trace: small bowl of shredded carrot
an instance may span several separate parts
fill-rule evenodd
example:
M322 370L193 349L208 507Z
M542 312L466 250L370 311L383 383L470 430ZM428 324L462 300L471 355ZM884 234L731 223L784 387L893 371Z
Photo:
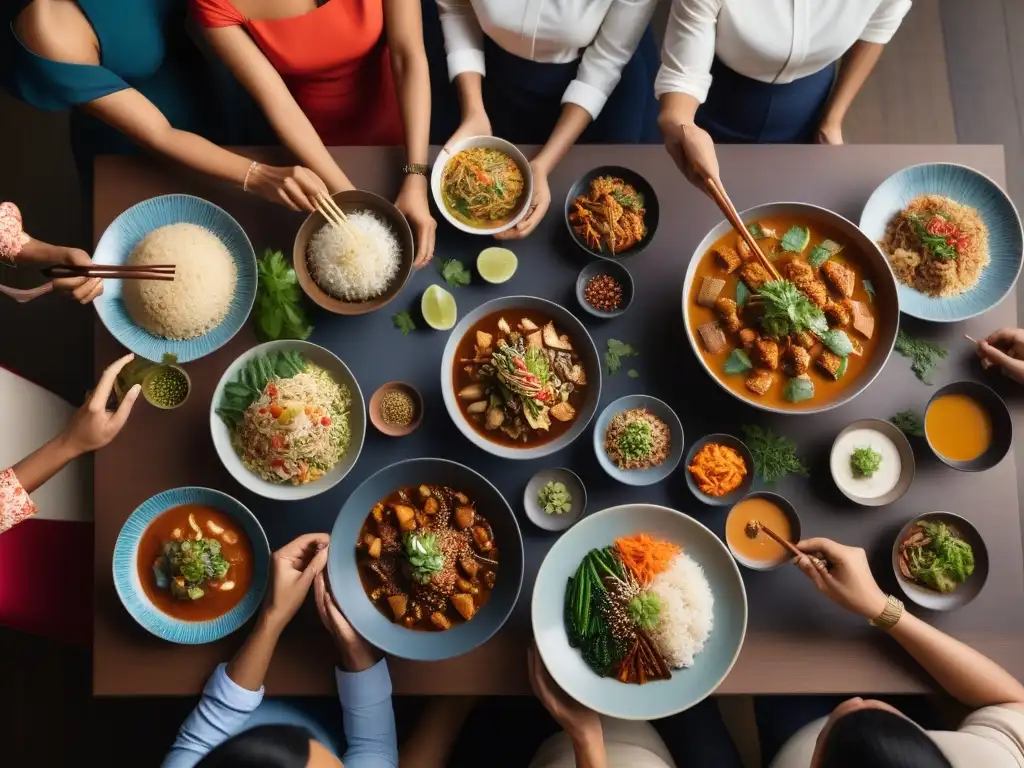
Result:
M692 445L686 457L686 481L690 490L700 501L713 506L727 506L733 504L749 492L754 480L754 467L753 458L749 450L741 440L728 434L718 433L703 437Z

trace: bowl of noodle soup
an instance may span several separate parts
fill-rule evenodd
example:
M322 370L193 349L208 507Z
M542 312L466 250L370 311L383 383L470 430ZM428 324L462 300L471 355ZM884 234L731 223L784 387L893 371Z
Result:
M465 138L443 149L435 160L431 175L432 194L440 212L457 229L471 234L494 235L512 228L524 218L528 210L533 191L532 171L526 158L519 149L509 142L494 136L477 136Z

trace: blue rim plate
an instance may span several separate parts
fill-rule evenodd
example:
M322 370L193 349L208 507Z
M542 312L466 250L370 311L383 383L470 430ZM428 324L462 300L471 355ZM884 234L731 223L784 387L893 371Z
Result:
M627 485L636 486L652 485L666 479L677 467L683 456L684 440L683 428L679 417L669 405L662 400L646 395L627 395L614 401L604 408L596 420L593 435L593 445L599 464L610 477ZM611 461L604 450L605 434L611 421L618 413L636 408L646 408L668 425L671 431L671 443L669 456L661 465L647 469L621 469Z
M860 229L875 242L882 241L888 222L915 197L925 194L941 195L976 209L988 230L989 265L983 270L979 282L973 289L958 296L934 298L897 282L900 310L910 316L933 322L956 322L979 315L999 304L1012 289L1019 275L1024 257L1024 237L1019 216L1012 202L999 186L987 176L967 166L948 163L930 163L911 166L896 172L875 189L864 208L859 223Z
M186 363L208 355L228 342L246 322L254 303L257 281L255 254L247 235L235 219L223 209L198 197L182 194L173 194L151 198L135 205L120 214L107 228L100 239L92 259L99 265L123 265L140 240L157 228L178 223L195 224L208 230L221 240L231 254L237 267L237 285L227 316L217 327L199 337L187 340L170 340L152 334L135 324L127 312L121 298L122 280L106 280L104 294L94 302L100 319L114 338L133 353L149 360L160 361L164 354L176 354L178 363Z
M215 641L232 633L248 621L258 608L265 592L270 562L270 548L264 531L252 512L236 499L219 491L202 487L182 487L168 490L151 497L132 512L119 533L114 550L112 565L115 590L128 613L145 629L161 639L180 644L200 644ZM252 584L248 592L232 610L217 619L198 622L185 621L171 617L156 608L146 595L140 582L137 565L138 546L146 528L166 510L185 504L203 504L216 508L240 522L251 544L254 559Z
M691 708L714 692L728 675L740 653L746 633L748 612L745 588L738 566L722 541L704 525L685 514L669 508L650 504L625 504L591 514L561 535L543 560L536 579L531 608L534 637L547 670L567 694L585 706L607 716L621 719L647 720L665 717ZM702 567L714 597L713 627L707 642L690 669L674 670L671 679L639 685L621 683L613 678L601 678L586 665L578 649L570 647L564 620L564 598L567 581L589 550L612 545L615 538L643 531L676 543Z

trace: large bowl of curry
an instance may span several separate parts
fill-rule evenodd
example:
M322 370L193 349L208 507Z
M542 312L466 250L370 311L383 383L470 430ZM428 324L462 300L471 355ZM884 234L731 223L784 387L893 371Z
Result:
M774 413L814 414L848 403L868 387L883 368L893 348L898 329L899 307L895 280L885 257L874 243L851 222L830 210L804 203L782 202L752 207L739 215L778 274L773 276L726 220L712 229L697 246L684 278L682 305L688 340L705 371L727 392L754 407Z

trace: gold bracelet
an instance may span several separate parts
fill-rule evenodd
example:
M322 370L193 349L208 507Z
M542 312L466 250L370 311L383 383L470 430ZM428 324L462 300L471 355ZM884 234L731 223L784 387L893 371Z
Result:
M902 601L891 594L887 596L887 603L885 608L881 614L873 620L869 620L869 625L889 632L901 619L904 612L904 605Z
M254 170L256 170L259 165L257 161L253 160L250 165L246 173L244 178L242 187L244 192L249 192L248 185L250 177Z

